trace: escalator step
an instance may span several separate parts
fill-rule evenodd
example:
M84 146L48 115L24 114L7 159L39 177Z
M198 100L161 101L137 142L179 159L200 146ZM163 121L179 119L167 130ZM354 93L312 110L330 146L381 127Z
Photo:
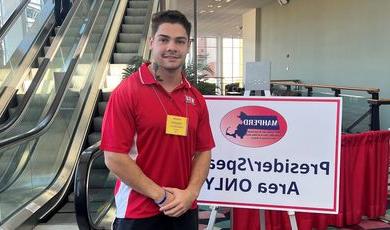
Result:
M127 8L126 12L127 14L127 16L145 16L147 13L147 9L137 9Z
M88 135L88 146L90 146L94 144L100 140L101 138L101 133L99 132L94 132Z
M143 33L144 29L144 25L140 25L134 24L136 25L130 24L122 24L121 29L122 32L127 33Z
M139 47L139 43L123 43L119 42L117 43L116 44L116 51L119 53L133 53L138 52Z
M54 43L53 42L55 37L54 36L50 36L49 39L50 44Z
M45 57L38 57L38 65L40 66L44 58Z
M124 20L125 24L144 24L145 20L145 17L143 16L125 16Z
M129 1L129 8L144 8L144 9L148 8L149 5L149 1Z
M99 117L94 117L93 120L93 128L95 132L100 132L101 130L102 123L103 117L101 116L97 116Z
M101 102L99 102L98 105L98 112L100 116L103 116L106 108L107 102L103 101Z
M55 34L59 34L58 33L60 29L60 26L57 26L54 28Z
M108 102L106 101L108 101L111 94L111 92L102 92L103 100L104 101Z
M137 56L138 56L138 53L114 53L114 63L112 64L126 64L130 63L132 57Z
M50 48L50 46L44 46L44 54L46 55L48 51Z
M134 42L139 43L143 35L141 34L143 33L136 34L124 33L120 33L119 36L119 42L127 42L132 43Z

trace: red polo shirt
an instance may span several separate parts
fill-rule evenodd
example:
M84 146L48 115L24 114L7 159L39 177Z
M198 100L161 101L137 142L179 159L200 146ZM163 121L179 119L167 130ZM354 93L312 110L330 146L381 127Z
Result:
M104 115L102 130L101 150L113 152L120 154L129 154L134 159L145 175L161 186L185 189L188 185L191 173L192 158L195 152L210 150L215 146L209 123L208 111L203 96L183 77L182 83L171 93L166 92L149 71L148 64L143 64L139 70L123 81L119 85L112 93ZM118 180L114 191L118 218L144 218L159 214L158 206L152 200L132 190L129 186ZM178 136L165 134L167 115L188 116L188 127L187 136ZM196 207L195 201L192 208Z

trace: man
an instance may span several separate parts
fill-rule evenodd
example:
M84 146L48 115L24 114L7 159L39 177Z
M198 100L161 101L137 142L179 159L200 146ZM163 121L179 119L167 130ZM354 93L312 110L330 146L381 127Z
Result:
M61 26L64 20L72 5L71 1L69 0L55 0L54 3L55 3L54 7L54 11L56 23L56 26Z
M114 190L117 210L117 217L114 223L114 229L140 229L144 230L153 229L198 229L198 219L196 199L207 176L210 164L211 150L215 145L211 132L207 108L203 97L187 80L183 75L182 67L190 47L190 35L191 25L183 14L177 11L164 11L154 15L152 19L152 36L150 43L152 62L143 64L138 71L122 82L112 93L106 111L103 123L101 148L104 152L106 165L119 179Z

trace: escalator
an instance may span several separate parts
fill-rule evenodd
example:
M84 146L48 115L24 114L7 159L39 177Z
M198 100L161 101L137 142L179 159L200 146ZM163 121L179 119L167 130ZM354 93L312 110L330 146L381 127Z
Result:
M103 153L99 148L100 144L101 128L104 111L110 95L110 91L119 81L115 81L120 75L122 69L126 67L126 63L130 63L133 57L141 56L145 59L148 58L145 45L146 41L145 31L141 31L147 29L150 19L150 10L153 12L157 10L159 6L154 6L150 9L151 3L146 1L130 1L129 4L134 9L127 9L120 29L118 33L117 41L111 62L108 69L113 73L108 74L106 81L107 90L101 91L95 106L95 110L88 136L88 147L81 155L77 167L75 177L75 192L74 199L76 211L77 224L80 229L111 229L111 224L115 217L115 205L113 191L115 184L116 178L105 166ZM111 79L114 84L110 84L107 79ZM142 30L141 24L145 24Z
M0 104L4 105L2 111L5 118L0 124L0 137L3 139L21 133L34 126L41 117L42 111L48 101L48 94L41 93L37 93L37 88L48 68L50 63L50 59L55 60L56 50L63 49L64 39L64 34L70 24L70 18L73 16L74 10L72 10L61 28L54 27L53 3L48 2L43 2L41 6L42 10L36 14L36 20L23 38L15 38L25 48L22 53L21 48L16 49L12 57L5 66L2 66L2 77L6 76L8 80L14 78L19 80L20 87L3 87L4 91L0 99ZM27 146L21 145L14 151L0 154L0 191L6 189L16 178L26 165L28 161L29 157L24 150ZM13 19L14 24L10 23L7 30L2 30L1 36L6 40L13 35L12 31L18 29L11 25L18 25L17 22L24 19L26 13L22 10L28 10L30 5L33 1L27 0L22 2L19 17ZM8 66L14 66L11 70L4 74ZM7 114L11 111L13 111L11 115ZM55 33L59 36L54 37Z
M50 47L54 40L55 32L60 28L55 28L55 21L53 13L54 5L52 1L43 1L39 3L32 0L23 0L11 15L0 30L0 127L4 126L13 117L13 113L17 110L18 105L23 102L22 98L30 86L35 86L31 83L39 68L38 59L41 59L50 52ZM4 129L0 129L0 133Z
M61 44L52 60L46 60L48 68L44 71L44 75L31 100L40 100L42 94L47 94L47 104L40 109L40 118L36 122L37 126L31 129L27 128L21 135L6 137L0 141L0 156L2 162L10 162L17 153L21 153L26 163L15 172L11 177L16 179L6 184L1 184L2 188L0 195L0 219L1 227L12 229L21 224L28 218L40 218L33 215L43 215L39 209L54 204L46 204L49 198L53 198L56 192L62 188L53 182L60 180L64 183L70 183L69 176L58 175L59 169L68 167L64 160L71 157L67 154L69 146L72 141L85 100L89 93L93 78L94 67L99 57L99 51L105 46L102 39L104 33L108 33L108 15L114 6L114 1L106 1L97 0L93 1L81 1L76 8L76 12L64 34ZM21 119L25 121L36 112L28 106ZM104 24L100 26L95 18L100 18ZM9 172L8 165L0 170ZM78 158L73 156L73 161Z
M113 192L116 178L107 168L104 163L104 157L103 153L99 148L100 142L87 149L81 154L76 173L75 184L75 190L77 195L75 196L76 210L77 223L80 229L110 229L111 224L115 217L115 206Z
M54 44L48 51L50 54L41 60L40 66L35 78L25 95L23 101L24 106L19 107L18 116L14 116L6 125L0 127L1 132L0 136L2 140L1 143L12 142L13 138L22 133L26 133L42 121L43 115L47 113L53 103L59 87L63 82L63 73L68 70L73 56L82 37L81 29L85 26L89 16L84 10L91 5L80 2L74 6L69 15L74 17L69 17L65 20L64 25L59 31ZM0 192L7 190L14 182L26 167L32 155L25 149L32 148L36 148L34 143L30 148L24 142L15 147L5 151L1 151L0 156ZM75 106L75 101L77 104L78 94L77 89L69 91L67 99L68 103L64 102L66 108L71 108ZM59 136L57 133L49 137L54 138ZM50 152L50 149L45 150ZM60 109L60 113L63 113Z
M88 130L93 128L91 121L95 105L99 97L102 86L106 84L104 77L113 71L109 63L112 52L118 50L114 46L123 15L130 4L124 0L81 0L68 28L64 33L63 39L53 59L42 61L48 63L43 77L22 117L11 130L0 141L0 161L11 162L16 153L21 153L25 164L10 174L13 179L4 187L0 190L0 228L11 229L48 220L52 213L60 207L67 198L72 184L72 177L78 157L84 146L89 145L83 140L88 139L92 142L96 140L93 135L89 136ZM38 94L47 94L46 104L39 111L39 118L34 125L22 127L21 130L16 131L19 124L24 124L31 115L36 114L30 107L33 101L38 99ZM4 172L9 172L8 166L0 169ZM117 30L113 29L114 25L119 25ZM76 30L72 25L80 25ZM15 136L13 132L23 133Z
M133 57L140 57L144 56L144 50L146 50L145 44L150 20L151 11L153 11L153 1L147 0L137 0L135 1L128 1L128 2L116 40L114 49L112 53L112 57L108 66L109 69L106 83L105 92L101 91L101 95L98 99L91 129L88 135L88 142L86 146L91 146L100 140L100 135L101 125L106 105L108 101L111 90L118 84L122 77L121 75L124 68L126 68L127 64L131 62Z

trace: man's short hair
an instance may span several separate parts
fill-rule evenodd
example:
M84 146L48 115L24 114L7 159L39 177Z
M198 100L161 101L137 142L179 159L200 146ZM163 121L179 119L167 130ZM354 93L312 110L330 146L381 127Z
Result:
M181 25L185 28L188 38L190 37L191 28L191 24L184 15L180 12L176 10L166 10L168 11L163 11L153 14L152 21L152 35L153 37L156 33L160 25L164 23L173 23L171 24L177 23Z

